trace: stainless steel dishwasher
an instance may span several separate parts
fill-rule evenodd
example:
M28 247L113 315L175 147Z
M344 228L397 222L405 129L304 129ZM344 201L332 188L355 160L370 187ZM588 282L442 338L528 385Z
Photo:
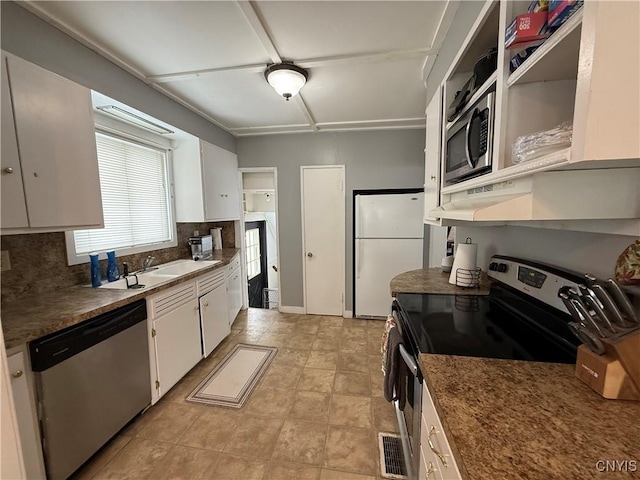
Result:
M151 403L149 356L146 319L146 302L142 300L106 313L30 343L31 362L35 377L47 477L54 480L67 478L135 416Z

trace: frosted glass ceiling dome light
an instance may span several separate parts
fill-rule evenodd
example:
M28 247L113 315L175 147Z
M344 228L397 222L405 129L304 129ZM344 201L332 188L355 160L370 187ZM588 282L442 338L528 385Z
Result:
M276 91L280 95L284 97L287 101L292 97L296 95L305 84L308 78L308 72L304 69L290 63L282 63L269 66L265 72L265 77L267 81Z

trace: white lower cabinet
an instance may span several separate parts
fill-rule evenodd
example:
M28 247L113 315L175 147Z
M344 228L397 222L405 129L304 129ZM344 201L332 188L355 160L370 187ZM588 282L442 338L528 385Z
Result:
M31 373L23 352L18 352L7 357L9 372L11 376L11 384L22 451L25 467L26 479L45 479L44 465L34 398L29 387Z
M228 320L228 310L227 291L225 281L225 270L221 269L210 275L204 276L197 281L198 289L203 351L205 357L209 355L231 332L230 324Z
M423 388L421 436L420 448L421 452L421 457L419 479L436 480L461 480L461 476L452 453L444 431L429 392L425 384Z
M149 320L152 327L150 351L156 356L152 360L152 399L153 403L172 388L202 358L199 310L195 282L187 282L147 298L147 305ZM155 364L155 379L153 372Z

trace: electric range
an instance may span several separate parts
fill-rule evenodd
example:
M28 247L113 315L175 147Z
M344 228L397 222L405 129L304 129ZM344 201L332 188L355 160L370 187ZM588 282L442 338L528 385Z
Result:
M394 401L400 431L408 478L412 480L418 477L420 459L421 413L423 378L419 368L419 354L441 354L542 362L575 363L579 341L569 329L568 324L573 320L557 292L563 286L574 288L585 280L583 275L553 266L511 257L497 255L492 258L488 274L492 281L489 295L441 294L396 294L391 309L403 338L400 353L406 365L401 382L406 393L406 401L404 405Z

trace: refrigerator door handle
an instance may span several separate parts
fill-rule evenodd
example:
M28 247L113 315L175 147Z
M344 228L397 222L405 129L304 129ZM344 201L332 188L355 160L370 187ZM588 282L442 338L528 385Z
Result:
M355 237L358 238L361 236L362 226L361 224L362 222L360 209L361 197L360 195L356 195L355 200L356 205L355 206L356 224L355 229L356 227Z
M362 249L362 240L358 239L356 241L356 278L360 278L360 274L362 267L362 255L361 251Z

